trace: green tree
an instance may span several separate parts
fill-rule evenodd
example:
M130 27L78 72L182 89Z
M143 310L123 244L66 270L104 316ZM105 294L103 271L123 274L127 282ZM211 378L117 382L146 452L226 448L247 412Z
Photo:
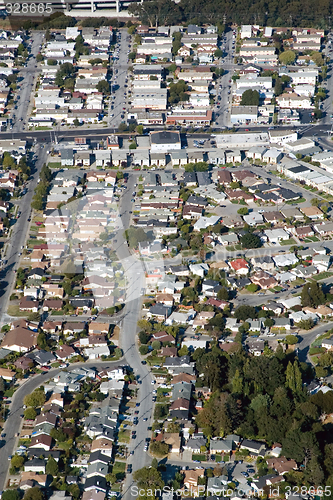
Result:
M27 420L34 420L36 418L37 414L34 408L30 407L29 407L25 409L24 414L24 418Z
M322 289L322 285L315 281L305 284L302 289L301 298L301 302L303 307L313 307L315 308L325 303L325 295Z
M257 235L250 232L247 232L241 236L240 241L244 248L248 248L248 249L261 247L262 243L260 237Z
M98 92L100 92L106 95L109 95L110 93L110 84L106 81L108 80L100 80L97 85L96 87L97 87Z
M11 169L16 168L16 162L14 158L8 152L4 152L3 157L2 165L3 169Z
M139 338L140 343L143 344L147 344L149 342L150 336L149 334L143 331L141 331L138 336Z
M216 58L220 58L223 57L223 50L219 49L216 49L214 53L214 57Z
M58 464L55 459L51 456L49 456L47 461L45 470L47 474L49 474L54 478L58 475L59 467L58 469Z
M302 389L302 377L300 369L297 360L295 360L293 364L290 360L287 366L286 373L286 386L295 394L300 393Z
M136 131L139 135L143 135L144 129L143 125L139 125L136 127Z
M46 335L44 332L40 332L38 335L37 340L37 344L39 348L40 349L44 350L48 347Z
M266 318L264 323L265 327L266 327L270 328L274 326L274 320L270 318Z
M40 407L45 403L45 399L46 400L44 391L41 389L37 389L34 391L29 395L25 396L24 400L24 404L27 406L35 408Z
M241 321L245 321L250 318L251 319L253 319L257 317L256 309L252 306L246 305L241 305L236 308L234 315L237 319Z
M130 26L128 29L128 33L129 35L133 35L136 29L136 26L134 25Z
M24 495L23 500L44 500L44 496L42 490L38 487L32 487L26 491Z
M224 287L220 289L217 294L217 298L220 300L223 300L228 301L229 299L230 298L228 289L225 287Z
M169 450L169 446L167 443L158 441L152 441L150 445L150 453L157 456L158 457L163 457L167 455Z
M239 394L240 396L243 392L243 378L240 373L239 369L237 368L234 375L232 379L232 392L235 394Z
M139 489L148 490L155 490L164 488L164 483L162 479L161 473L156 469L151 467L144 467L134 472L133 477L134 481L136 482Z
M139 351L141 355L145 355L148 354L149 350L147 345L142 345L139 347Z
M15 469L20 469L23 465L25 461L24 457L19 455L16 455L16 454L12 457L11 462L12 467L17 468Z
M291 50L289 50L282 52L279 56L279 62L284 65L290 65L294 63L296 58L296 56L295 52Z
M249 211L247 207L241 207L241 208L237 210L237 213L241 215L248 215Z
M149 320L142 319L138 321L137 324L140 329L147 333L151 333L153 329L152 325ZM146 343L145 341L144 343Z
M9 490L5 490L2 494L2 499L5 500L20 500L20 495L17 489L10 489Z
M260 98L259 93L257 90L247 89L249 90L244 91L242 95L241 101L241 105L246 106L258 106Z
M110 473L106 475L106 481L110 483L112 485L116 483L117 479L117 478L116 474L112 473Z
M310 319L304 320L299 321L298 326L300 329L309 330L313 328L315 323L314 322L312 318L308 318Z

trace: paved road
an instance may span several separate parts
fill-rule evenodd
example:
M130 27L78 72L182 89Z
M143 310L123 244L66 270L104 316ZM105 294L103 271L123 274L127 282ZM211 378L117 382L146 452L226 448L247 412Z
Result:
M127 88L125 88L128 76L128 52L130 45L130 36L127 32L127 29L119 30L120 34L119 49L116 49L118 59L114 59L113 70L113 74L111 80L111 94L109 110L108 123L110 127L117 128L123 120L122 116L126 111L122 109L127 107ZM112 85L115 90L112 90Z
M17 110L12 111L16 114L15 123L12 130L15 132L21 132L25 127L24 122L27 123L28 117L27 115L33 88L36 75L39 71L37 67L36 57L40 49L44 34L43 32L36 32L31 35L32 41L30 56L27 63L27 66L22 68L20 71L19 77L23 78L19 84L19 89L17 93Z
M220 105L216 105L214 109L214 126L222 128L223 127L230 127L230 116L231 94L231 85L230 81L234 71L234 65L232 61L233 57L232 41L233 37L232 31L228 31L225 35L225 41L223 41L222 46L224 49L223 68L225 72L223 76L219 78L216 84L218 98L216 100L216 104L218 101Z
M14 435L19 431L22 420L21 416L23 413L23 401L26 395L30 394L37 388L51 378L57 375L62 370L56 367L45 374L36 375L26 380L17 390L12 398L12 403L10 406L10 412L5 423L3 431L5 435L4 439L2 441L3 445L0 449L0 491L4 491L6 484L6 480L8 469L10 464L8 457L14 454L18 440ZM110 367L116 368L117 366L124 365L124 361L111 362L109 361L86 361L88 362L74 364L72 368L87 367L96 367L98 370L103 368Z
M333 328L333 323L329 322L327 323L321 324L314 328L310 331L301 335L299 344L297 346L299 350L298 355L300 361L304 362L308 361L308 352L310 346L318 336L323 334Z
M127 183L127 187L123 193L120 203L119 210L123 225L123 229L119 230L113 241L114 246L119 259L121 259L125 271L127 282L127 295L122 324L121 345L128 364L132 367L135 374L141 382L139 386L138 400L140 403L138 419L138 424L135 428L138 437L130 442L129 449L134 452L129 462L132 463L133 472L138 469L150 463L150 456L143 450L146 438L151 436L148 428L151 424L152 411L153 407L152 398L152 394L153 386L151 382L151 376L147 366L141 364L141 358L139 355L136 344L137 322L141 314L141 297L140 293L145 283L144 268L143 263L130 253L124 235L124 228L129 227L131 218L130 212L132 208L133 203L131 202L139 174L135 173L131 173ZM130 491L130 487L133 482L132 474L128 474L123 489L123 497L128 500L131 496ZM144 417L147 421L143 421Z
M105 137L110 134L117 133L118 135L118 129L113 127L106 127L104 128L96 126L87 128L81 127L75 130L69 130L65 132L60 131L57 135L58 141L63 139L70 140L81 136L88 137ZM15 133L12 131L1 133L1 139L31 139L31 142L35 137L38 142L46 141L46 143L51 141L49 131L31 131ZM319 123L311 125L301 125L296 128L302 137L308 137L312 138L314 135L321 137L327 136L327 133L331 131L331 125ZM247 126L249 132L262 133L267 133L267 126ZM199 138L207 138L207 133L197 133L193 134L188 134L188 137ZM244 134L244 128L238 127L236 133ZM275 126L274 130L286 130L286 127L279 126ZM213 130L218 132L221 128L213 126ZM163 127L154 126L153 128L157 130L163 129ZM121 137L128 137L128 135L120 134ZM330 143L331 149L333 145Z
M38 181L41 169L46 160L46 149L37 145L38 158L31 176L31 179L28 184L28 190L20 202L19 209L21 211L21 215L16 221L12 229L12 233L7 245L6 254L4 258L7 262L0 274L0 325L3 324L4 319L4 315L7 309L9 299L16 277L14 270L17 270L20 257L21 249L25 244L27 236L27 229L29 226L29 222L31 201Z

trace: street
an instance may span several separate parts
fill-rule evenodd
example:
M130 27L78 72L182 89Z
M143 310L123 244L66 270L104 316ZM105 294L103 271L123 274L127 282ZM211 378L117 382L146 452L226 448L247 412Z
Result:
M7 245L5 259L8 261L0 272L1 287L0 298L0 325L6 324L6 312L8 305L9 298L12 292L16 277L15 271L18 267L21 250L25 244L28 233L29 221L31 210L31 202L34 194L34 190L37 185L41 169L46 159L46 149L42 146L37 145L38 160L36 162L31 174L31 178L28 184L27 192L23 197L19 206L21 214L11 229L12 233L6 244Z
M22 132L29 117L28 112L30 101L34 87L35 78L39 71L37 67L36 57L40 49L44 34L43 32L35 32L32 36L33 43L32 41L30 56L27 62L27 66L22 68L19 75L24 79L18 82L19 88L17 92L17 110L15 110L15 122L13 126L13 132Z
M121 346L128 363L133 369L135 375L140 382L139 389L138 400L140 403L138 419L138 423L135 427L137 439L131 441L129 450L134 452L131 460L133 472L142 467L150 462L150 456L143 450L146 438L151 434L148 429L152 422L152 411L153 407L152 398L153 385L151 383L151 375L146 365L141 364L141 359L138 353L136 342L137 322L140 318L141 314L141 300L140 291L144 286L145 280L143 263L135 256L130 253L124 235L124 230L120 230L116 236L117 240L116 252L122 263L124 268L127 280L127 298L125 307L121 339ZM126 189L122 196L119 209L124 228L130 227L130 216L129 212L133 203L131 201L132 193L135 189L138 174L130 174ZM123 496L126 500L130 498L130 487L133 481L132 474L127 474L123 490ZM144 417L148 419L146 422L143 421Z
M119 30L120 35L119 46L115 51L115 55L113 67L113 72L110 83L111 89L108 117L108 125L114 128L118 128L120 124L123 120L122 116L124 116L126 111L122 108L127 108L127 91L126 91L128 75L128 53L130 45L130 37L125 29L122 30Z

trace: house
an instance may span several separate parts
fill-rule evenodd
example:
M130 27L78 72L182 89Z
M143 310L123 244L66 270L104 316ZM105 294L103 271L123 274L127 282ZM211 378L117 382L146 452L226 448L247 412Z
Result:
M31 443L29 447L34 448L38 448L42 449L46 451L50 450L52 443L52 437L46 434L40 434L37 436L32 436L31 441Z
M257 457L261 455L265 452L266 448L266 444L261 442L253 440L245 439L241 442L240 446L240 450L248 450L251 457Z
M269 229L264 231L264 233L268 239L271 243L276 244L280 243L280 241L284 241L289 240L290 236L288 232L281 228L277 228L273 229Z
M39 301L38 300L34 300L28 297L24 297L20 300L19 307L21 311L38 312L39 305Z
M8 381L15 381L16 375L16 373L8 369L0 367L0 377L5 380Z
M181 449L181 438L178 433L171 433L165 432L167 433L161 433L157 436L156 441L161 441L169 445L171 454L172 453L179 454Z
M316 267L317 268L319 272L327 271L330 266L331 261L331 257L329 255L325 255L317 254L312 257L312 265Z
M233 245L238 244L239 241L236 233L225 233L227 234L222 234L218 236L218 239L220 243L224 246Z
M65 148L67 149L61 149L61 166L64 167L69 166L73 166L74 164L74 154L73 149Z
M163 304L157 304L155 305L150 307L150 308L147 314L147 318L156 318L161 321L164 321L170 316L172 309L171 307Z
M285 458L287 457L281 456L283 457L275 458L270 458L266 460L267 464L270 469L274 469L279 473L277 474L282 475L298 468L297 463L293 460L289 460Z
M315 206L310 206L312 207L303 207L300 209L301 211L304 215L312 220L314 220L323 219L324 215L324 214L319 208Z
M152 334L153 339L156 340L157 340L163 343L166 342L174 343L175 342L175 338L171 335L168 334L164 331L159 331L161 332L156 332Z
M32 472L45 474L45 470L46 462L44 459L35 458L24 463L24 471L27 472Z
M104 437L98 437L92 441L91 450L91 452L98 451L102 452L104 455L108 455L110 457L112 456L112 452L113 444L111 440L107 439Z
M38 332L32 330L27 328L18 327L13 329L6 333L1 345L2 349L3 348L9 349L16 352L25 353L29 351L37 346L37 342Z
M166 319L165 324L168 326L172 326L170 325L177 324L184 325L188 323L194 318L195 314L196 314L194 310L192 309L193 310L188 310L188 312L178 312L176 311L172 312L170 316Z
M82 500L103 500L105 499L105 495L104 492L97 489L96 490L92 489L91 489L83 491ZM66 477L66 482L68 482L67 479Z
M188 450L192 452L194 454L199 454L201 451L201 447L206 447L206 445L207 441L205 437L197 438L193 438L192 436L183 447L184 450Z
M198 486L198 482L199 478L204 477L204 469L194 469L190 470L185 470L184 473L184 485L186 488L191 490L191 491Z
M229 439L211 439L210 444L210 454L219 454L221 453L226 454L230 454L234 448L233 440Z
M275 264L278 267L292 266L296 264L298 262L298 258L296 257L294 253L283 253L285 254L276 255L272 257Z
M264 341L259 339L251 340L253 339L248 339L246 344L249 352L255 356L259 356L263 353L265 345ZM255 323L255 326L254 331L258 331L262 330L261 329L261 322L255 322L252 321L248 323ZM259 330L258 330L257 325L257 323L259 323ZM250 327L251 329L251 324Z
M249 271L249 266L245 259L239 258L229 262L229 265L237 274L241 274L246 275Z
M171 401L174 401L181 398L188 400L192 399L191 398L192 388L192 383L184 382L177 382L173 387L171 399Z
M222 475L218 477L209 477L207 480L207 492L211 495L216 498L219 498L221 493L225 491L226 487L228 484L228 476L226 475Z
M76 354L74 349L70 346L65 344L61 345L60 345L58 349L55 352L56 357L61 360L64 361L69 359Z
M324 339L321 344L321 348L322 347L328 350L333 350L333 337L328 338L330 339Z
M269 256L265 256L261 257L253 257L251 260L253 267L261 269L265 271L270 271L274 270L275 266L273 261L271 257Z
M184 410L189 411L190 405L190 401L187 399L183 398L179 398L172 402L172 403L169 408L169 411L176 410Z
M104 492L104 498L107 488L107 483L105 477L99 476L93 476L88 478L87 478L84 485L85 492L90 491Z
M154 153L168 152L174 150L181 150L181 141L179 132L163 131L157 131L155 132L151 132L150 134L151 152Z

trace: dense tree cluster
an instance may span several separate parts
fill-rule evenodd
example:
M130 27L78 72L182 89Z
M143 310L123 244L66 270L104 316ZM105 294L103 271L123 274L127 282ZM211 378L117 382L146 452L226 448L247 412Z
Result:
M40 180L36 188L35 187L35 192L32 203L31 202L31 207L36 210L42 210L44 206L49 188L52 177L52 173L50 169L45 164L42 168L39 176Z
M324 28L329 26L331 17L333 13L333 4L324 0L319 0L315 3L310 0L303 1L300 8L299 0L275 0L264 4L259 0L208 0L203 3L199 0L182 0L177 4L169 0L154 0L141 3L131 4L129 11L138 17L142 23L152 26L158 25L178 24L182 22L194 22L200 24L210 23L219 24L227 23L248 24L259 24L275 26L286 26L319 27Z
M235 432L245 438L266 440L269 445L275 442L282 443L282 454L297 461L302 468L296 479L287 476L287 484L331 484L333 448L333 441L329 427L323 424L323 416L333 412L333 392L309 395L304 385L304 381L309 381L312 375L311 370L305 363L300 363L293 353L284 353L280 346L274 354L252 357L241 350L231 355L222 352L215 346L209 354L201 350L194 351L194 356L200 377L200 383L207 384L214 392L200 413L196 417L197 425L202 428L208 437L222 436Z

